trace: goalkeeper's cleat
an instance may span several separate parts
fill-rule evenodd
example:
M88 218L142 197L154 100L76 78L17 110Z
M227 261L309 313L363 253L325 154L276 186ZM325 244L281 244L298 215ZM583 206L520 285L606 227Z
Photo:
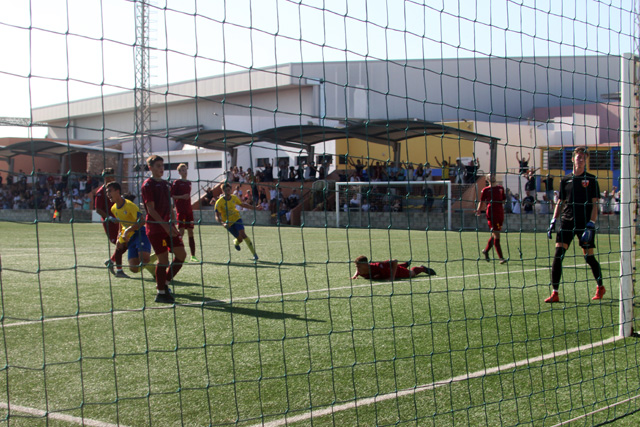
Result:
M190 258L190 262L197 263L201 262L194 256L191 256Z
M489 256L488 251L483 250L482 253L484 256L486 261L489 262L490 262L490 260Z
M606 292L606 290L604 286L598 286L595 294L592 298L592 300L601 300L605 294Z
M557 291L553 291L551 295L546 299L543 301L546 303L553 303L560 302L559 297L559 295Z
M155 302L160 303L165 303L172 304L176 301L175 300L172 294L168 292L164 292L166 293L158 293L155 298Z
M114 265L110 258L103 263L108 269L111 274L116 275L116 273Z
M503 264L507 263L507 259L501 258L500 257L499 263L502 264Z
M115 277L118 278L130 278L122 269L118 269L116 272Z
M237 239L234 239L234 246L237 251L240 251L241 249L240 245Z

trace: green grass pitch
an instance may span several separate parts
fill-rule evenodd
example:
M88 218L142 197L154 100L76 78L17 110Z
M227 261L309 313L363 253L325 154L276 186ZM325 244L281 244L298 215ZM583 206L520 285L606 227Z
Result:
M131 279L114 279L103 265L111 250L100 224L22 224L2 222L0 226L2 329L0 340L0 422L10 425L74 425L80 417L107 425L254 425L264 423L298 425L553 425L631 399L577 421L582 425L600 424L634 412L640 405L640 357L635 338L587 347L618 335L619 244L617 235L598 235L597 246L607 292L603 302L591 302L596 285L580 252L572 245L565 259L560 304L546 305L552 245L544 233L503 233L502 246L510 261L505 266L479 258L489 233L429 231L247 227L261 259L254 263L246 246L236 253L225 230L219 226L196 227L197 256L203 263L187 263L173 282L177 306L154 304L155 284L152 278L131 273ZM365 254L375 261L393 258L431 266L439 275L392 282L350 281L356 256ZM616 425L639 425L640 416L633 414L616 421ZM584 345L583 351L560 352ZM537 358L558 351L555 358Z

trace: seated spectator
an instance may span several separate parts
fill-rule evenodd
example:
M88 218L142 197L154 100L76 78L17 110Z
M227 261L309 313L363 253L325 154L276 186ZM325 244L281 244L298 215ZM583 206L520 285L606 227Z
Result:
M521 212L521 203L519 199L519 194L512 194L511 197L511 212L514 214L520 214Z
M360 194L358 193L354 193L349 201L349 209L353 211L355 211L359 210L360 206Z
M523 199L522 204L524 211L525 214L529 214L533 213L534 209L535 201L534 197L532 195L528 195Z
M549 214L551 213L550 208L550 202L546 194L543 194L542 199L539 203L540 207L540 214L545 215Z
M609 215L613 214L613 195L611 194L606 190L603 193L601 202L601 210L603 215ZM615 188L614 186L614 190L615 192Z
M288 198L288 204L291 209L297 206L299 202L299 197L295 188L294 190L293 188L292 192Z

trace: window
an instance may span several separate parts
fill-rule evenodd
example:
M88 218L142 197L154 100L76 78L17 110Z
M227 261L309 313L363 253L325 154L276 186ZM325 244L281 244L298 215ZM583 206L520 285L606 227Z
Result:
M164 170L167 171L177 171L178 166L183 162L178 162L180 163L164 163ZM188 163L185 163L187 166L188 167Z
M563 169L563 158L564 150L548 150L544 152L543 160L546 161L546 167L548 170L553 169Z
M199 169L217 169L222 168L222 161L220 160L218 161L201 161L196 163L196 168Z
M266 165L266 164L270 163L270 159L268 158L257 158L256 161L256 167L264 168Z
M276 161L275 165L282 168L288 168L290 163L290 158L288 157L278 157L277 159L276 157Z
M316 164L320 165L323 163L329 165L333 163L333 155L327 154L323 154L321 155L317 155L316 158Z
M341 165L346 165L347 163L347 155L339 155L338 157L340 166Z
M618 150L614 151L593 150L589 150L589 164L588 168L592 170L612 170L611 164L613 159L613 170L620 169L620 153Z

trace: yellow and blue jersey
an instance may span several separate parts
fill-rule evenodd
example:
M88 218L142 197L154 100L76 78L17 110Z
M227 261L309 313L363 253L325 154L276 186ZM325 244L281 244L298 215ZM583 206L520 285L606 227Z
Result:
M241 205L242 201L235 195L231 195L231 197L228 201L223 195L216 201L215 205L215 209L219 214L222 220L228 222L232 224L236 222L241 218L240 214L236 208L237 205Z
M111 208L111 212L120 222L119 242L124 243L124 230L128 227L136 224L141 216L140 211L137 205L130 201L124 198L125 202L120 208L114 203ZM144 229L143 227L135 232L139 232ZM134 232L130 238L135 234Z

